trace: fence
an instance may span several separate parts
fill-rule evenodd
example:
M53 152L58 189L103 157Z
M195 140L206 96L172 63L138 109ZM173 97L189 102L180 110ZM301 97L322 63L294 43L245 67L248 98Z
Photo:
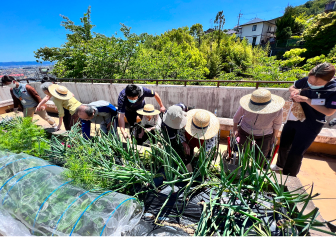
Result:
M265 81L243 80L192 80L170 79L89 79L85 78L81 79L67 78L57 78L56 80L60 82L78 82L82 81L94 83L98 82L117 83L123 82L128 83L140 82L155 82L156 85L163 84L165 84L165 82L182 82L186 87L188 83L216 83L218 88L221 84L226 83L251 83L255 84L255 87L258 88L260 84L293 84L293 82L291 81Z

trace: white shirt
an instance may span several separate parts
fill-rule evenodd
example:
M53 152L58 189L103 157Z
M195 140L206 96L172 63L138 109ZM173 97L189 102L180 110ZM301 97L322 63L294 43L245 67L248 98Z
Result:
M149 121L146 116L143 116L141 123L142 126L145 127L147 125L154 127L158 130L162 129L161 128L162 120L160 116L158 115L154 115Z

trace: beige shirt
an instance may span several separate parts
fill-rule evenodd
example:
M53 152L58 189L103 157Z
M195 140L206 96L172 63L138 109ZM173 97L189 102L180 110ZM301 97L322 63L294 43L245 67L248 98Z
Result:
M257 136L262 136L266 135L274 133L273 132L273 130L279 130L281 127L282 123L283 111L282 109L276 112L269 114L262 114L252 113L245 110L240 106L234 116L233 121L235 123L239 123L240 119L241 121L240 125L243 130L248 133Z
M54 103L58 110L58 113L59 117L64 117L64 108L68 110L69 110L70 114L73 115L78 107L82 104L82 103L77 100L73 97L68 100L61 100L54 97L50 98L52 99Z

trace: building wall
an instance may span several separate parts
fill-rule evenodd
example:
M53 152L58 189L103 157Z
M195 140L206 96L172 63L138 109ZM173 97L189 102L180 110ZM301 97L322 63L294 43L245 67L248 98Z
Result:
M166 108L177 103L182 102L189 106L193 106L213 112L217 109L217 113L219 117L232 118L239 106L240 97L253 92L256 88L248 87L227 87L199 86L165 85L142 85L153 90L159 94ZM72 92L73 92L76 98L83 103L88 103L99 100L104 100L108 101L115 106L117 106L118 95L126 86L126 84L92 83L81 83L67 82L59 84L65 86ZM268 88L272 93L282 97L286 100L289 98L289 94L288 89L282 88ZM0 87L1 100L6 100L11 99L8 87ZM34 87L43 99L44 94L40 88L40 83L30 83L30 85ZM154 105L158 109L158 104L154 98L146 98L146 102ZM327 118L328 121L336 117L336 113L332 116Z
M257 36L256 45L260 44L262 32L263 32L263 22L260 23L253 24L249 25L246 25L242 26L242 32L240 36L242 38L247 38L250 44L251 42L251 45L253 41L253 37ZM257 25L257 27L256 31L252 31L252 29L253 25Z

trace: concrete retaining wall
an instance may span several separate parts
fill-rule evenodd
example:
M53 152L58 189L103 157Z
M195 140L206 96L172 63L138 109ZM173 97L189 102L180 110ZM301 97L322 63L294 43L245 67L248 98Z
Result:
M256 88L246 87L226 87L198 86L167 85L147 85L144 86L157 92L160 96L166 108L177 103L182 102L190 106L194 106L214 112L217 108L217 116L225 118L232 118L238 108L240 98L245 95L253 92ZM126 87L126 84L92 83L82 83L67 82L59 84L66 86L69 90L73 92L76 98L83 103L88 103L99 100L107 100L117 107L117 101L120 91ZM280 96L287 100L289 96L288 89L280 88L268 88L272 93ZM4 87L0 89L0 96L1 100L11 99L9 88ZM43 98L44 94L40 88L40 83L30 83L38 92ZM154 98L147 98L146 103L152 103L158 109L158 105ZM332 116L327 118L328 121L336 117L336 113Z

